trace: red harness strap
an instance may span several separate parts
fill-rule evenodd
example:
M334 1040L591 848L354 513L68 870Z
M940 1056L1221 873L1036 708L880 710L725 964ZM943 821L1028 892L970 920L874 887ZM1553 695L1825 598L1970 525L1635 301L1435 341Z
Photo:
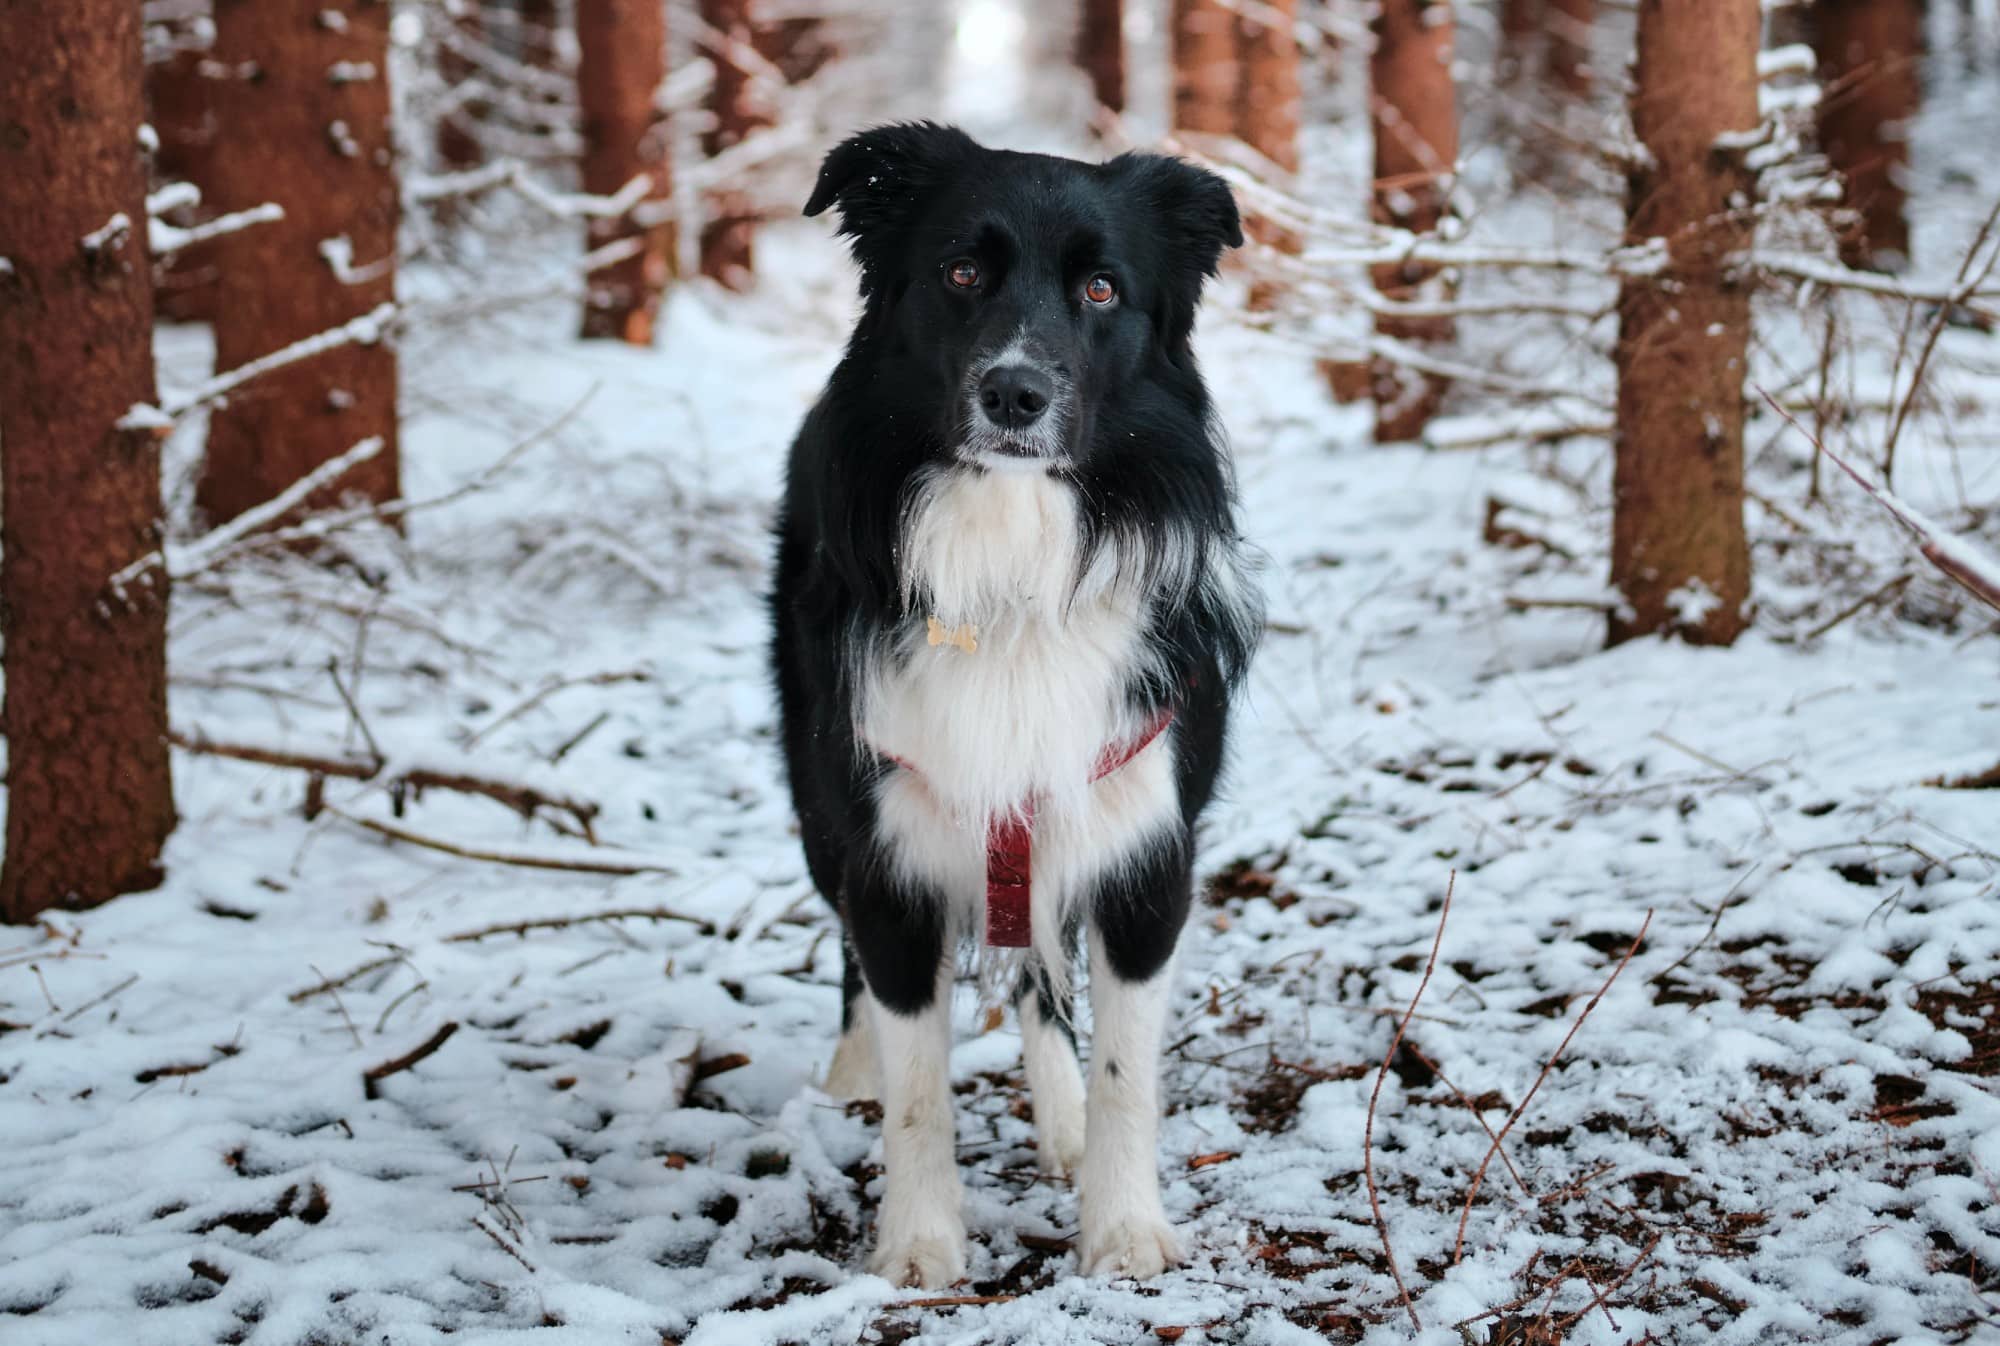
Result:
M1031 944L1031 868L1035 805L1032 797L1004 818L993 821L988 831L986 857L986 943L993 948L1023 948ZM1139 736L1125 744L1108 746L1100 755L1091 778L1092 784L1122 769L1156 740L1176 718L1170 704L1158 710ZM899 767L914 771L912 763L891 757Z

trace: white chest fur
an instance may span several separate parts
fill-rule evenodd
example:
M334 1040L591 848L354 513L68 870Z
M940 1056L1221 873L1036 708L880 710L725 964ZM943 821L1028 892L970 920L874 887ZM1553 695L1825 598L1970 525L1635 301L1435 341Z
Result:
M909 606L951 628L977 627L977 649L927 641L925 623L913 620L900 648L863 672L859 711L863 736L876 749L914 765L935 802L956 819L971 826L1035 797L1039 809L1059 813L1082 808L1099 753L1137 730L1122 693L1142 655L1142 587L1118 576L1116 558L1107 549L1078 581L1081 556L1077 496L1069 485L1041 474L950 470L923 480L906 518L900 561Z

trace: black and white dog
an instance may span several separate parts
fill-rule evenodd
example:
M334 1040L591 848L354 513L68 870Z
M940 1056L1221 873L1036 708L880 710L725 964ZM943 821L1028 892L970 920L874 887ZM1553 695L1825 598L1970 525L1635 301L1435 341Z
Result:
M805 214L837 207L859 265L864 311L842 359L793 444L779 528L773 651L787 765L811 875L846 922L845 1024L827 1089L883 1102L887 1184L870 1268L900 1283L938 1287L967 1267L948 1070L952 974L962 937L1020 950L1007 975L1019 1010L1041 1166L1079 1180L1082 1268L1088 1273L1155 1274L1180 1256L1160 1201L1157 1168L1158 1072L1173 953L1191 903L1192 830L1222 765L1227 709L1262 625L1235 526L1232 473L1189 343L1198 299L1224 248L1242 243L1233 196L1218 177L1174 158L1131 153L1101 164L984 148L955 129L928 123L886 126L851 138L827 155ZM1094 1035L1087 1093L1070 1030L1070 974L1078 934L1087 934Z

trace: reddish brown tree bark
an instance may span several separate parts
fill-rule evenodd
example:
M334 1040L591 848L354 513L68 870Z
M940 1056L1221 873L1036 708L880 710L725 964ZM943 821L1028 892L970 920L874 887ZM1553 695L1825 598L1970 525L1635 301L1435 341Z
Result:
M1266 0L1260 10L1239 19L1241 78L1238 97L1238 136L1288 177L1299 168L1298 140L1302 110L1298 44L1295 31L1296 0ZM1247 222L1248 231L1258 242L1287 253L1297 253L1303 244L1297 234L1255 214ZM1251 309L1269 309L1283 287L1268 281L1256 281L1247 296Z
M1649 160L1630 170L1627 244L1666 239L1668 264L1657 277L1631 277L1621 284L1616 358L1618 382L1611 582L1623 601L1608 623L1611 644L1649 633L1675 632L1694 643L1729 644L1747 625L1749 562L1743 519L1743 396L1750 317L1749 294L1726 275L1726 259L1751 243L1754 177L1738 156L1715 152L1717 137L1754 128L1759 120L1755 61L1760 35L1759 0L1641 0L1631 117Z
M144 81L139 7L128 0L68 0L61 4L0 4L0 50L8 53L9 76L0 82L0 176L10 200L0 217L0 500L0 620L4 625L7 814L4 859L0 859L0 923L25 923L47 907L85 907L158 882L160 850L174 820L165 730L165 576L157 570L120 595L109 578L159 546L160 534L159 436L150 428L119 429L128 409L156 400L152 355L153 288L145 235L145 174L139 147Z
M1547 74L1549 82L1557 92L1572 98L1586 98L1594 86L1594 76L1591 67L1591 31L1595 20L1596 0L1547 0L1546 25L1548 34L1547 55Z
M1097 106L1116 114L1123 114L1126 100L1126 77L1123 26L1123 0L1081 0L1075 59L1090 81Z
M562 21L557 0L522 0L518 7L520 58L523 62L538 69L556 71L560 64L558 47ZM578 21L581 28L583 11L592 0L577 0Z
M1542 0L1501 0L1499 20L1500 35L1498 64L1501 83L1512 83L1534 68L1542 27Z
M215 106L223 128L213 165L218 210L242 210L270 200L283 206L284 219L227 235L220 242L215 336L217 369L227 370L338 326L393 300L399 206L392 152L388 66L389 5L382 0L325 0L303 7L256 0L217 0L215 56L229 76L214 81ZM388 343L347 345L267 374L232 396L212 414L196 504L211 522L221 522L271 498L314 468L370 437L383 438L384 450L345 476L324 503L351 493L386 502L399 494L396 356Z
M1217 0L1173 0L1171 37L1173 69L1173 128L1178 131L1227 136L1236 134L1239 75L1240 68L1235 13Z
M666 12L661 0L578 0L576 13L579 53L578 84L584 124L583 188L590 193L612 196L640 175L650 179L650 200L665 201L672 195L667 140L653 101L666 72ZM637 237L644 243L638 255L593 273L580 330L583 337L620 339L636 345L651 345L661 297L674 268L675 234L670 222L643 228L629 218L591 220L586 239L592 250L622 238Z
M1922 0L1819 0L1811 14L1824 94L1818 110L1818 136L1823 150L1844 181L1843 203L1856 217L1842 237L1842 258L1850 266L1900 270L1909 260L1910 238L1904 179L1910 158L1906 130L1920 106L1919 60L1923 33Z
M1371 216L1378 223L1418 233L1434 230L1444 215L1458 148L1458 118L1450 68L1454 31L1449 0L1380 0L1374 25L1375 47L1370 63L1374 164ZM1371 368L1378 443L1416 438L1437 409L1447 388L1444 380L1378 358ZM1435 266L1390 263L1371 269L1372 283L1384 299L1401 302L1440 297ZM1447 340L1454 331L1450 318L1377 314L1377 335L1403 341Z
M743 53L759 54L752 0L698 0L698 11L705 30L696 46L712 63L715 73L708 97L711 124L701 137L703 153L712 158L772 124L770 111L759 93L753 69ZM723 184L703 194L703 222L699 240L699 268L702 274L735 291L747 288L752 281L754 237L759 217L746 192Z
M753 33L753 43L760 54L778 70L787 84L795 85L811 78L836 55L836 48L826 35L823 17L807 15L787 17L757 26Z
M210 93L207 50L181 49L146 68L148 118L159 142L153 165L156 183L189 182L203 193L202 204L168 214L168 222L185 227L215 216L210 166L217 131ZM218 266L215 244L197 244L155 260L156 307L160 316L191 321L212 320Z

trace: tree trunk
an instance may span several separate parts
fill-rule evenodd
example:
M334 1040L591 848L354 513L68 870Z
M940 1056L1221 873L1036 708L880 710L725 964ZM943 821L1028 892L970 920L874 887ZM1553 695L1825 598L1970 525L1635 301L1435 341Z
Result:
M1123 114L1126 101L1126 81L1123 24L1123 0L1082 0L1077 34L1076 61L1089 78L1097 106L1114 114Z
M817 74L838 52L826 35L824 19L818 15L786 17L757 26L753 33L753 43L757 51L778 70L788 85L799 84Z
M213 82L217 117L224 128L214 160L217 209L233 212L274 200L285 217L220 239L216 335L216 368L227 370L348 322L394 299L399 202L392 153L388 67L389 5L381 0L329 0L303 7L258 0L217 0L215 57L227 74ZM353 494L384 502L399 495L396 356L389 344L349 344L269 373L244 388L212 414L196 505L212 524L224 521L275 496L318 466L372 436L385 440L383 451L351 472L308 509Z
M666 130L654 108L654 97L666 74L666 21L663 0L577 0L578 79L585 143L582 168L584 190L593 194L613 195L639 176L650 178L649 200L666 201L672 196ZM586 239L591 250L630 236L643 240L639 254L593 273L583 316L580 335L650 346L664 288L672 273L676 238L671 222L643 228L628 218L590 220Z
M1715 152L1717 137L1759 124L1756 60L1760 30L1759 0L1641 0L1631 117L1649 159L1629 172L1627 244L1666 239L1670 258L1660 276L1627 279L1619 295L1617 431L1611 580L1622 601L1608 623L1611 644L1649 633L1676 632L1695 644L1729 644L1747 625L1749 563L1743 520L1742 442L1750 295L1724 275L1725 259L1751 242L1754 177L1739 156Z
M1298 139L1302 113L1298 45L1295 28L1296 0L1266 0L1260 12L1240 17L1239 46L1241 61L1237 133L1244 142L1289 178L1299 167ZM1262 216L1252 215L1247 230L1256 241L1284 253L1296 254L1303 244L1298 235ZM1255 281L1247 299L1253 310L1270 309L1284 287L1269 281Z
M1558 93L1573 99L1587 99L1595 85L1591 65L1591 36L1594 23L1597 0L1547 0L1547 74L1550 84Z
M1812 11L1823 96L1818 112L1818 135L1823 150L1844 181L1843 203L1856 217L1852 226L1842 231L1842 258L1849 265L1900 272L1909 262L1910 240L1905 184L1909 155L1907 128L1920 108L1919 63L1923 25L1922 0L1820 0Z
M464 88L470 82L483 79L470 60L455 47L455 42L474 47L486 41L481 0L445 0L441 17L444 28L437 47L438 72L445 86L447 104L438 122L436 134L439 159L448 170L463 170L480 165L485 157L477 129L485 114L484 100Z
M1444 216L1458 149L1457 111L1450 69L1454 32L1449 0L1380 0L1374 26L1375 48L1370 61L1374 155L1371 218L1377 223L1422 234L1436 228ZM1415 439L1439 407L1447 386L1444 380L1378 358L1371 367L1378 443ZM1436 266L1388 263L1371 268L1372 283L1383 298L1396 302L1450 297ZM1401 341L1449 340L1454 330L1451 319L1377 315L1377 335Z
M1536 66L1536 55L1540 45L1543 0L1501 0L1499 22L1499 52L1497 64L1500 84L1514 85Z
M712 158L771 124L771 114L757 87L754 69L742 58L745 51L757 53L752 0L699 0L698 13L706 31L696 45L710 60L716 73L707 100L713 123L700 138L704 154ZM747 289L753 279L753 244L758 215L748 195L724 184L707 190L703 197L703 222L699 242L699 267L702 274L733 290Z
M159 435L151 428L118 428L129 408L156 400L152 355L153 289L146 243L145 174L139 151L144 82L139 6L128 0L67 0L60 4L0 4L0 49L8 53L9 78L0 81L0 179L21 189L0 223L0 500L0 622L4 622L4 725L7 747L7 833L0 868L0 923L22 924L49 907L83 908L158 882L160 849L174 822L166 732L164 574L156 569L120 595L107 585L111 576L159 546L161 534Z
M1235 13L1219 0L1173 0L1172 19L1173 104L1172 121L1174 130L1226 136L1236 133L1236 112L1239 66Z
M558 0L521 0L518 8L520 57L523 63L538 69L554 72L560 68L559 39L562 21ZM583 11L592 6L593 0L577 0L578 20L581 29Z
M168 222L187 227L214 217L213 180L210 169L217 133L210 92L209 51L183 48L145 69L148 117L159 142L153 165L156 183L187 182L203 192L200 205L169 213ZM212 320L218 267L215 244L197 244L155 260L156 310L162 317L188 321Z

